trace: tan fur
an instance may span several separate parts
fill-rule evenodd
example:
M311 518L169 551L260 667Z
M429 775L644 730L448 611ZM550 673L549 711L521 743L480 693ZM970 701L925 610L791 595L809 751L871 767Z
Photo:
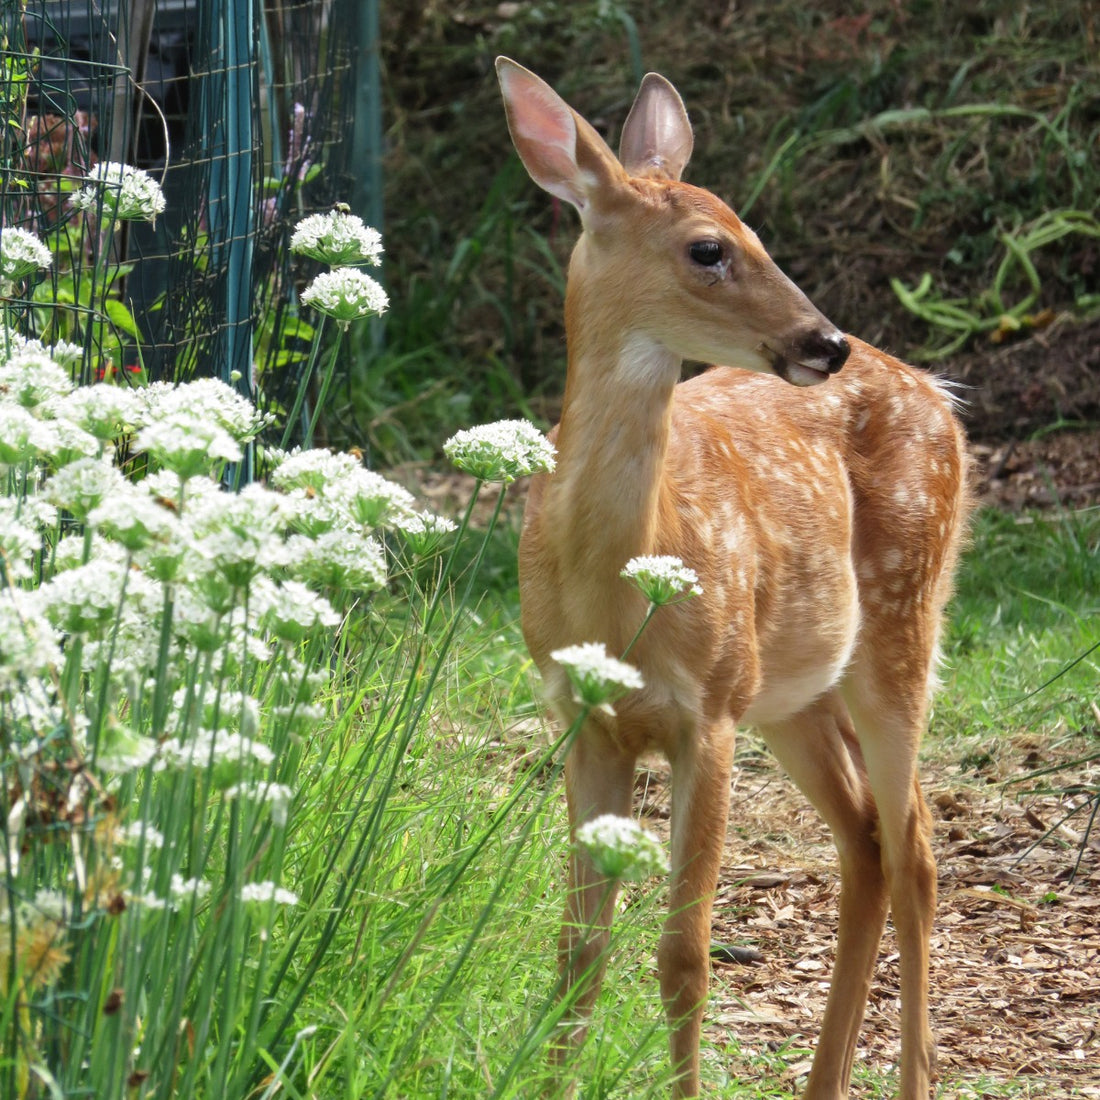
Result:
M523 630L555 708L567 719L576 713L566 679L549 654L567 644L594 640L621 654L643 619L645 602L619 572L630 557L643 554L674 554L697 572L704 595L660 610L631 653L647 685L584 724L567 760L567 793L573 826L603 812L630 814L633 770L640 753L658 750L673 765L671 911L658 955L679 1098L698 1095L698 1040L707 987L710 916L726 825L735 728L753 723L834 831L842 875L838 958L807 1097L844 1097L886 911L892 905L902 958L902 1097L927 1100L934 1053L928 1022L927 954L936 887L928 815L916 776L917 747L925 726L941 621L965 523L967 497L964 437L943 390L929 377L853 338L844 369L821 385L803 390L771 375L719 367L677 385L682 357L704 354L764 371L772 352L814 366L812 348L837 339L834 329L772 263L752 233L714 196L669 178L630 179L594 131L576 116L576 173L569 173L569 109L532 75L506 62L500 75L517 146L535 180L578 205L584 228L570 267L566 307L569 362L556 471L531 486L520 549ZM599 981L613 903L593 867L575 855L559 952L568 986L579 985L577 1017L555 1047L562 1064L582 1037ZM690 131L675 125L678 96L658 78L648 78L631 117L658 114L632 141L634 159L646 160L648 134L670 132L670 162L690 147ZM722 240L729 262L721 272L684 261L689 245L700 237ZM542 127L539 114L544 99L556 114Z

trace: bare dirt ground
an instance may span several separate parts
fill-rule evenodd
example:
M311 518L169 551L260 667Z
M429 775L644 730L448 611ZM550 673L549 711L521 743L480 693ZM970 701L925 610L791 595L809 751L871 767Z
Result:
M934 814L940 897L932 945L931 990L943 1096L972 1098L1005 1095L993 1087L1015 1082L1014 1097L1100 1097L1100 829L1082 845L1087 816L1081 813L1064 821L1068 811L1085 803L1079 785L1100 782L1100 764L1087 765L1059 777L1070 793L1040 794L1004 782L1057 760L1048 748L1020 739L1002 744L993 756L959 762L946 755L922 765L926 793ZM708 1025L715 1040L726 1030L750 1051L811 1048L823 1013L833 959L838 883L834 852L828 830L766 752L748 737L743 744L732 786L731 823L715 913L715 945L739 947L745 961L714 960L714 995ZM896 943L888 925L857 1057L884 1072L897 1065L899 991ZM660 765L639 775L639 807L658 832L667 825L666 773ZM786 1073L792 1087L809 1069L809 1060L791 1062ZM1082 748L1080 743L1059 750L1067 759ZM878 1095L856 1083L852 1095ZM759 1068L745 1064L744 1076L759 1075Z
M978 475L976 488L982 503L1012 511L1024 508L1044 508L1056 505L1072 508L1088 506L1100 499L1100 430L1075 430L1042 436L1020 442L978 442L971 445Z

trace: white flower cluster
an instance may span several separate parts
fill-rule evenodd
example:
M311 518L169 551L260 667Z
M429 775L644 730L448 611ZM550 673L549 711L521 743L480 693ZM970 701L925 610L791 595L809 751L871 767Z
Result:
M227 800L237 798L256 804L265 804L269 805L272 822L279 827L284 826L287 822L289 806L293 796L291 788L283 784L266 782L249 782L233 785L225 790L224 795Z
M242 457L242 444L252 441L271 418L259 414L251 403L230 386L216 379L204 379L186 385L154 384L138 392L139 403L134 415L140 428L134 441L135 448L149 453L159 466L169 469L185 479L210 472L222 463L239 461Z
M575 831L576 847L587 856L600 874L618 881L638 881L668 871L668 861L658 838L631 819L609 813L586 822Z
M165 839L163 834L147 821L137 820L129 822L115 831L115 839L124 844L134 847L144 847L148 849L161 850L165 845Z
M68 369L80 362L83 356L83 347L64 340L59 340L48 346L38 339L28 338L16 332L6 332L0 339L0 353L12 357L24 352L47 356L63 368Z
M336 454L323 449L312 449L275 457L278 464L270 475L271 483L286 493L289 502L291 527L318 545L328 545L335 556L341 556L342 531L362 533L384 527L402 533L414 558L436 551L444 535L456 529L452 521L417 509L415 499L406 489L362 466L360 460L349 454ZM382 549L375 542L363 563L367 576L373 576L382 559L372 551ZM290 540L302 559L312 561L314 554L304 542Z
M96 214L101 208L110 217L117 220L143 220L152 222L165 210L166 201L160 185L144 170L114 162L101 162L93 167L86 176L86 186L72 197L71 204L75 210Z
M523 476L553 471L555 464L555 449L548 439L530 422L523 420L507 420L477 426L457 433L444 444L443 451L456 467L482 481L510 483Z
M84 727L86 718L64 711L56 685L67 660L79 659L84 674L106 675L113 706L89 751L91 766L107 777L143 769L209 768L218 788L245 791L275 763L265 729L305 730L319 717L314 701L325 682L325 670L307 669L299 650L309 639L338 626L342 617L332 601L346 592L372 592L388 584L389 564L379 528L405 533L412 551L442 537L451 524L417 509L409 491L364 468L360 458L317 450L280 455L270 482L227 493L217 479L228 461L266 422L234 389L212 379L179 386L156 384L135 392L105 384L73 389L66 373L33 343L12 341L0 365L0 467L8 489L0 498L0 713L15 753L34 752L51 730ZM173 695L163 729L131 729L129 715L146 709L156 676L183 683L200 661L214 678L231 675L246 661L265 668L284 694L266 710L238 699L229 718L227 694L218 714L201 713ZM137 482L122 475L115 447L146 456ZM285 820L288 798L273 787L267 801L273 818ZM59 537L60 518L85 530Z
M353 320L383 313L388 307L388 297L378 282L355 267L341 267L319 274L302 293L301 301L335 320L346 328Z
M30 408L67 398L73 389L69 374L46 353L27 344L14 349L0 364L0 391L4 392L7 400L12 401L25 408Z
M378 265L383 249L381 235L374 228L366 226L360 217L338 210L308 216L298 223L290 239L290 250L311 257L334 267L361 264Z
M635 667L610 656L602 643L583 643L565 647L551 652L550 657L564 667L573 689L574 700L583 706L610 709L610 704L629 691L644 688L643 676Z
M6 292L6 287L38 271L48 268L52 263L52 255L47 247L31 232L15 227L1 227L0 232L0 292Z
M291 250L326 263L332 269L316 276L301 296L301 302L334 319L346 330L353 320L381 314L388 308L388 297L381 285L354 265L377 265L381 260L382 238L376 230L365 225L359 217L341 210L333 210L327 213L310 215L297 224L290 242Z
M209 895L212 886L209 882L195 877L185 879L178 871L172 874L166 895L162 896L154 892L148 880L152 877L152 867L148 865L142 869L146 880L143 892L130 895L129 901L150 910L162 910L177 911L185 905L199 902Z
M620 575L633 582L652 604L658 607L702 594L696 573L675 556L659 555L655 556L638 556L627 562Z
M272 902L282 905L294 906L298 904L299 898L293 891L277 886L274 882L266 881L246 884L240 890L240 899L247 903L268 903Z

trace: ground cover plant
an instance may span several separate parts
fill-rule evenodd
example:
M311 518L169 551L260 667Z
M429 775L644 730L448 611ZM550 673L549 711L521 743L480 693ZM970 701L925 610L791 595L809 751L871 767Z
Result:
M491 550L508 483L553 465L553 448L529 422L504 422L455 433L444 450L473 482L459 523L420 508L409 491L365 468L359 454L259 446L258 437L288 432L229 385L211 378L181 385L81 380L89 349L28 338L21 330L28 286L53 262L49 248L25 230L4 228L0 435L0 673L0 1079L5 1097L468 1094L486 1080L481 1014L509 1019L519 1045L494 1046L494 1094L523 1095L560 1008L543 968L545 935L535 931L530 953L515 954L515 933L553 892L541 834L561 843L554 782L570 733L528 747L519 766L499 772L497 728L534 709L512 628L483 600L479 572ZM301 222L290 247L335 265L304 290L302 304L346 328L386 307L382 290L354 265L377 262L381 242L352 215L334 211ZM103 221L157 216L157 185L136 169L90 178L87 210ZM578 690L607 706L617 689L577 655ZM501 485L482 531L470 531L482 484ZM507 942L517 979L514 997L500 998L501 955ZM330 344L318 384L322 406L341 345ZM621 828L590 843L621 853ZM316 325L310 371L321 361L323 325ZM148 199L128 208L121 200L136 187ZM242 485L245 468L262 469L264 480ZM627 858L615 876L637 875L639 864ZM514 542L508 546L509 591L514 591ZM307 444L317 423L316 405L303 429Z
M429 717L434 685L471 592L450 609L455 550L439 563L439 549L456 524L415 507L410 493L363 468L360 458L323 451L263 452L267 483L240 486L243 458L269 421L231 387L211 379L182 386L75 385L87 357L79 345L30 340L19 331L18 293L53 261L50 251L31 233L5 227L0 238L4 297L0 399L3 479L0 729L3 802L0 1070L5 1095L247 1095L270 1072L271 1090L284 1088L303 1037L294 1013L369 877L390 789L412 736ZM117 166L89 183L87 209L107 223L160 213L159 190L142 172ZM353 267L317 277L302 301L346 326L385 307L379 288ZM377 244L353 218L333 214L320 227L304 221L295 247L339 263L377 262ZM135 186L150 200L124 205ZM473 838L475 852L492 836L491 828Z

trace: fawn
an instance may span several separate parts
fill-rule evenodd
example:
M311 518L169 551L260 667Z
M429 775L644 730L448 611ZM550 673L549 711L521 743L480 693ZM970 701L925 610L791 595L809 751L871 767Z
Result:
M577 208L583 229L570 261L565 307L568 366L555 472L534 479L519 546L523 632L554 709L567 721L578 715L564 670L549 656L560 645L599 640L614 656L623 651L645 613L645 599L618 574L630 557L673 554L698 573L703 595L662 609L630 653L646 684L616 703L614 715L590 712L565 760L567 799L572 828L602 813L630 816L635 763L644 751L664 753L672 773L670 912L658 952L661 993L670 1023L675 1097L699 1095L699 1037L708 984L711 912L727 823L735 727L752 724L833 831L840 864L839 930L832 984L805 1097L844 1098L888 907L892 910L901 955L901 1097L927 1100L935 1057L928 1017L928 954L936 891L930 817L916 776L917 755L935 679L938 635L965 526L967 460L962 431L945 392L933 379L833 327L773 263L754 234L713 194L679 181L694 141L679 93L656 73L646 76L627 118L617 159L596 131L535 74L501 56L496 67L513 142L533 182ZM576 994L576 1010L553 1049L560 1073L582 1039L600 981L614 900L588 860L574 853L559 951L565 986ZM683 359L721 364L681 384Z

